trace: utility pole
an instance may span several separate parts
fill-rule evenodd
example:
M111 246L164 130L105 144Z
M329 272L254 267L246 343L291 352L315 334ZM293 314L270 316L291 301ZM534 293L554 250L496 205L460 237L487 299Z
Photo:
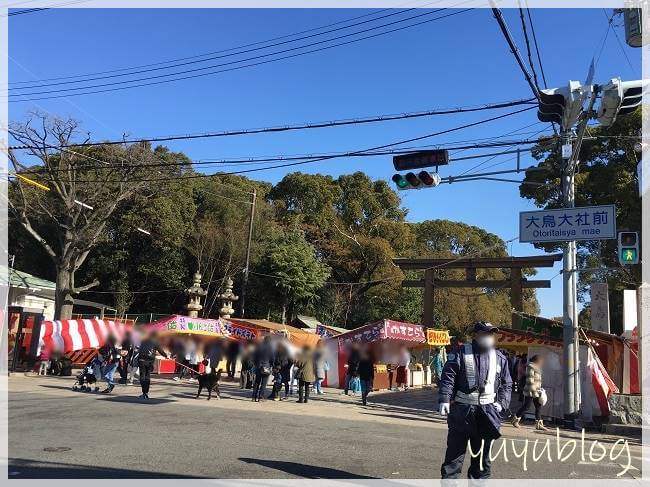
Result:
M577 248L575 240L569 240L564 248L563 257L563 356L565 367L564 388L565 420L573 422L579 413L580 405L579 355L579 335L577 301ZM575 208L575 174L579 161L579 154L588 121L592 113L594 104L599 90L599 86L593 85L587 110L583 114L577 128L574 143L571 147L571 129L564 129L562 133L562 144L571 148L571 154L562 153L562 157L564 162L562 180L563 202L565 208Z
M244 273L240 299L240 317L245 317L245 300L249 274L250 255L255 211L256 205L256 189L253 189L251 196L251 207L249 221L248 237L247 242L246 255Z

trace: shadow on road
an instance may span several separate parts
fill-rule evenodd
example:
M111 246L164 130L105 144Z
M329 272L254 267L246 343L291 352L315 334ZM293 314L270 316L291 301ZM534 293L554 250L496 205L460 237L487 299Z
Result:
M259 459L240 457L239 460L248 463L256 464L304 478L317 479L374 479L378 477L365 476L332 468L284 461Z
M9 460L8 469L9 479L38 478L46 479L59 478L82 478L86 479L95 478L172 478L176 479L183 478L199 478L195 477L155 472L101 467L59 463L51 462L35 461L24 459L17 458Z
M145 400L132 396L111 396L105 395L101 397L101 401L102 400L110 402L135 403L146 405L154 405L168 403L177 401L174 399L152 398Z

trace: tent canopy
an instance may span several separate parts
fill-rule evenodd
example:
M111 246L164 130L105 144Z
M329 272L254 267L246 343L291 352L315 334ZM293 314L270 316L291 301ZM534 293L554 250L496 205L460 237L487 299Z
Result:
M41 326L37 354L44 345L51 350L58 350L64 353L87 349L98 348L104 345L109 335L116 336L118 340L122 340L126 331L131 326L120 321L89 319L82 319L78 320L68 320L44 321Z
M287 333L290 342L299 347L307 346L314 347L320 339L318 335L310 333L295 327L288 325L277 323L262 319L246 319L232 318L228 320L237 325L253 328L274 333L282 332Z

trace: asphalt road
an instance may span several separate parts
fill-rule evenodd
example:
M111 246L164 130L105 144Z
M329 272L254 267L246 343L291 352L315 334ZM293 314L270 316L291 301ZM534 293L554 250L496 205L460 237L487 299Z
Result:
M287 402L251 403L247 396L229 385L222 386L222 400L210 401L191 399L196 386L170 383L152 385L152 401L144 403L137 399L138 387L119 387L109 396L70 392L71 380L22 378L9 381L9 478L135 478L139 477L276 478L439 478L447 432L444 422L419 405L407 410L394 405L403 398L394 393L375 395L375 403L366 409L333 391L305 406ZM627 461L625 452L614 462L608 457L597 463L580 461L579 451L564 463L556 460L555 434L534 436L528 427L525 438L510 428L516 435L506 432L508 463L499 458L492 469L495 478L615 478ZM544 456L536 462L532 460L532 440L551 439L552 462ZM527 470L523 470L522 459L511 454L512 444L519 452L530 436ZM638 447L632 446L633 464L639 468ZM641 473L634 467L624 477L638 477Z

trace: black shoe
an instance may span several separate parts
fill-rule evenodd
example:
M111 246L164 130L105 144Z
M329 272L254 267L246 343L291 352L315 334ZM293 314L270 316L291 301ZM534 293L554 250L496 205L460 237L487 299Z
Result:
M100 393L105 394L111 393L114 388L114 386L112 385L110 386L109 386L104 390Z

